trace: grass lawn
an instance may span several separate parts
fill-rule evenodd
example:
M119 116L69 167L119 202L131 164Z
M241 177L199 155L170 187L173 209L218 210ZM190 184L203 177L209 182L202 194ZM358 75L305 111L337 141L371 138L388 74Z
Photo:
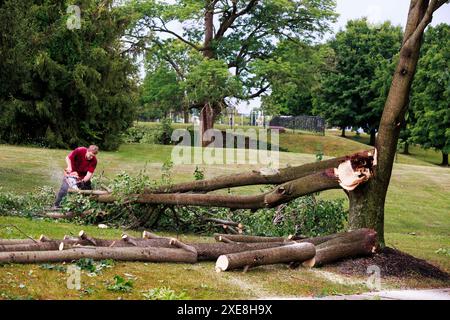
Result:
M316 296L333 294L356 293L367 291L366 278L337 276L331 268L289 270L286 266L272 266L257 268L246 273L234 272L216 274L212 263L202 263L193 265L181 264L123 263L118 261L112 268L105 269L97 276L89 276L86 272L82 273L82 291L70 290L66 287L67 274L59 271L42 269L40 265L7 265L0 267L0 298L11 299L17 298L52 299L142 299L148 289L167 287L194 299L247 298L311 295ZM450 169L432 165L427 157L404 156L395 165L386 205L386 239L388 245L429 261L450 273L450 257L435 252L440 248L450 248ZM17 192L32 192L36 187L46 185L59 186L67 150L40 149L0 145L0 185L2 189ZM135 173L145 169L147 174L155 178L160 176L162 163L170 158L172 146L140 145L123 145L117 152L100 152L98 172L110 177L121 171ZM324 136L289 133L280 136L281 144L292 152L280 152L280 166L301 164L314 161L317 143L322 143L322 151L327 155L334 156L368 148L364 144L328 133ZM101 230L94 226L80 226L74 224L14 217L0 217L0 238L16 238L24 236L13 225L17 226L28 235L36 237L43 233L50 237L59 238L66 234L77 234L80 228L97 237L115 238L123 231L114 229ZM401 280L386 278L382 280L383 288L449 286L449 283L414 278ZM254 169L255 165L199 166L205 171L206 177ZM130 293L117 293L106 289L116 274L133 280L134 288ZM175 181L191 180L195 165L174 166L173 173ZM335 190L321 193L324 198L345 197L342 191ZM212 239L192 235L182 235L181 240L210 241ZM258 187L246 187L235 191L243 193L257 192Z

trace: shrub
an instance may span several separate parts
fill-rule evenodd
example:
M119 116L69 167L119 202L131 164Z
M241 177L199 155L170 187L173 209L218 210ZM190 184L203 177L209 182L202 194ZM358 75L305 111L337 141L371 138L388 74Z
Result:
M173 130L170 119L163 119L162 122L155 126L151 126L144 124L137 124L127 130L121 139L126 143L141 143L160 144L167 145L172 144L171 138Z
M3 192L0 186L0 215L30 215L38 211L42 211L43 207L49 206L53 203L55 199L55 195L54 190L50 187L42 187L38 188L35 192L24 193L23 195L19 195L11 192Z
M272 236L285 236L292 234L308 236L317 236L342 231L346 225L347 213L342 199L338 200L326 200L318 199L313 195L302 197L276 208L262 209L252 212L248 210L232 210L225 208L214 208L156 205L133 203L128 201L129 194L143 193L144 189L151 189L163 185L172 185L171 173L172 163L165 163L162 168L163 172L160 180L151 180L144 170L134 176L125 173L121 173L111 180L108 186L119 201L112 203L100 203L91 198L78 194L69 194L62 203L62 211L75 213L75 221L84 224L106 223L111 226L115 226L123 228L150 228L157 230L203 233L211 234L218 231L217 225L204 219L210 217L225 219L242 223L245 227L245 232L249 234ZM0 193L0 214L15 214L30 215L34 212L41 212L43 207L54 202L54 192L48 188L44 188L39 192L18 196L11 193ZM198 180L204 178L204 172L197 167L193 176ZM101 184L100 181L93 182Z

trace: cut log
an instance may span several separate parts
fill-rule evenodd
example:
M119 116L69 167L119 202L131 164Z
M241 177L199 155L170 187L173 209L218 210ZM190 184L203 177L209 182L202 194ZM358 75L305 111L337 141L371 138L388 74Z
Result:
M32 263L69 262L83 258L89 258L95 260L112 259L118 261L134 261L157 262L172 262L193 263L197 262L197 255L182 249L166 248L157 248L151 247L141 248L137 247L119 248L91 247L93 248L86 248L72 249L60 251L42 251L20 252L4 252L0 253L0 263Z
M40 242L47 242L52 240L46 236L42 234L42 236L41 234L38 240Z
M315 267L320 266L338 261L343 259L350 258L354 258L360 256L373 254L376 249L376 232L374 231L370 233L362 240L351 242L344 242L340 243L334 242L330 245L326 246L325 243L321 247L317 249L316 255L312 262L304 265L310 267Z
M197 251L194 246L188 245L174 238L171 238L169 242L170 244L171 245L181 249L185 250L194 254L197 256Z
M58 250L59 246L59 242L55 241L49 241L45 242L31 243L18 244L4 245L0 245L0 252L4 252L25 251L41 251L54 250Z
M79 237L82 241L83 240L89 241L92 245L96 246L97 244L95 240L95 239L92 238L88 236L84 230L81 230L79 233Z
M290 242L299 238L291 235L287 237L276 237L254 236L249 235L227 234L214 234L215 240L220 242L221 241L221 237L230 240L234 242L257 243L258 242Z
M163 238L155 234L151 233L147 231L143 231L142 238L145 239L158 239Z
M307 243L297 243L274 248L250 251L225 255L221 255L217 260L216 265L216 272L225 271L247 267L253 267L263 265L282 263L287 263L295 261L302 262L312 259L315 255L315 248L313 244Z
M216 241L220 242L229 243L236 243L228 238L228 237L220 235L216 238Z
M370 241L374 237L376 237L376 232L372 229L364 228L359 229L347 232L339 233L331 235L328 240L320 243L316 242L315 244L317 249L319 249L331 246L345 243L349 243L365 241Z
M31 244L36 243L39 241L32 239L0 239L0 245L8 245L25 244Z
M128 243L133 246L138 246L137 241L128 235L127 234L123 234L121 238L122 238L122 240ZM111 246L113 246L112 244Z

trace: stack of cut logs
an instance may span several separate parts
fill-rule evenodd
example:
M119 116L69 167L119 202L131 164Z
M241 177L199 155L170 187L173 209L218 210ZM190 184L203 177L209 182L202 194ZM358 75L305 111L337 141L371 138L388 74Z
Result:
M226 271L236 269L247 269L257 266L282 263L286 263L293 267L301 265L308 267L319 266L343 259L372 254L375 250L376 242L376 232L371 229L359 229L353 231L312 238L300 239L290 236L286 238L280 237L267 237L243 235L215 234L216 243L184 243L174 238L161 237L144 230L142 238L135 238L125 234L120 239L112 240L94 238L81 231L77 237L65 236L63 240L53 240L43 236L38 239L0 239L0 263L32 263L69 262L83 258L90 258L94 260L113 259L119 261L174 262L187 263L195 263L199 261L216 261L216 271Z

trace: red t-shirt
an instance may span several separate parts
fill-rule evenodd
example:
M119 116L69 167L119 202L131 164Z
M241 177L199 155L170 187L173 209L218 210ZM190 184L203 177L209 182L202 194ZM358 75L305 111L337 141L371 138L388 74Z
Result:
M90 160L86 160L86 154L88 149L85 147L78 147L70 153L68 157L71 160L72 170L77 172L80 178L84 178L86 175L88 171L92 173L94 172L97 164L97 160L95 156Z

